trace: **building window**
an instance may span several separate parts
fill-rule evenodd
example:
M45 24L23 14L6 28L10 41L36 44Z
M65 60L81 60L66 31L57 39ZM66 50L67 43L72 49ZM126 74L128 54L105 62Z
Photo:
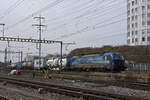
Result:
M139 3L137 1L137 0L135 0L135 4Z
M134 20L134 16L132 16L132 22Z
M135 12L137 13L138 12L138 8L135 8Z
M150 17L150 13L147 13L147 17Z
M132 38L132 43L134 43L134 38Z
M147 37L147 41L150 41L150 37Z
M145 30L142 30L142 34L145 34Z
M136 29L138 27L138 23L136 21L135 25Z
M147 25L150 25L150 21L147 21Z
M132 1L132 6L134 6L134 1Z
M136 35L138 35L138 31L136 29L135 34Z
M149 6L148 4L147 9L150 9L150 5Z
M130 15L130 10L128 10L127 14Z
M37 66L39 63L40 62L36 62Z
M134 31L132 31L132 37L134 35Z
M134 9L132 9L132 15L134 13Z
M142 14L142 19L145 19L146 15L144 14Z
M150 29L147 29L147 34L150 34Z
M128 39L127 42L127 44L130 44L130 39Z
M134 28L134 24L132 24L132 28Z
M128 3L127 8L130 9L130 3Z
M145 42L145 37L142 37L142 42Z
M145 0L142 0L142 2L145 2Z
M145 21L142 21L142 26L145 26Z
M145 10L145 6L142 6L142 10Z
M138 42L138 40L139 39L135 38L135 42Z
M137 14L135 17L135 20L139 19L138 18Z
M130 22L130 17L128 17L127 21Z
M127 35L127 37L130 37L130 32L128 32Z

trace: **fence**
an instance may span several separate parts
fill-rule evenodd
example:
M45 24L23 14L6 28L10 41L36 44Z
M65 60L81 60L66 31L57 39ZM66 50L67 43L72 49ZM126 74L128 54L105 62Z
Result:
M140 64L132 63L128 63L127 65L126 63L127 71L141 72L146 72L144 73L149 72L150 72L150 64Z

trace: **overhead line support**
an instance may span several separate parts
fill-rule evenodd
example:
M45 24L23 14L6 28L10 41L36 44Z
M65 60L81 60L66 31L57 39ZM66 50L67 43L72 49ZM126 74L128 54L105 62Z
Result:
M39 29L39 40L41 41L41 40L42 27L44 27L47 25L42 25L42 20L46 19L43 17L41 17L41 15L38 17L34 17L34 19L38 19L39 20L39 24L34 24L31 26L37 26ZM40 70L41 60L41 42L39 44L39 68Z
M3 26L2 34L3 32L2 36L4 37L4 28L5 24L4 23L0 23L1 26Z

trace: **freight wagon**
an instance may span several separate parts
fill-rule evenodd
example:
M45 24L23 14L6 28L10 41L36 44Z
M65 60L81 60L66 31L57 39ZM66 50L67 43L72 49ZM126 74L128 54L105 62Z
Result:
M39 69L39 65L40 65L40 69L46 67L46 59L45 58L41 58L39 62L39 59L34 59L34 66L33 64L34 68L35 69Z

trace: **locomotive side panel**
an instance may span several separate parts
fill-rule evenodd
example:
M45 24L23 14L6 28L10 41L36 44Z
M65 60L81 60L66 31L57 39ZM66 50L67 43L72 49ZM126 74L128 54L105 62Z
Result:
M84 68L82 69L87 68L102 68L109 69L109 61L108 60L104 60L103 56L84 56L82 57L78 57L72 58L72 68Z

